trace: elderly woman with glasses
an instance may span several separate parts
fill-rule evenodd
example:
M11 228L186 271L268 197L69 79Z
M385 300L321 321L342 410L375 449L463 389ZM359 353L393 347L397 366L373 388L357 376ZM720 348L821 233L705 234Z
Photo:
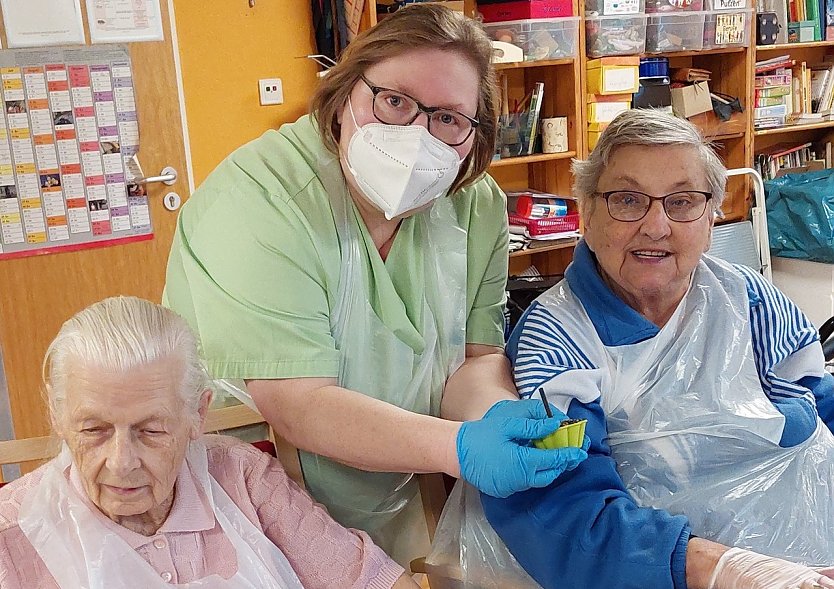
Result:
M82 310L64 324L46 352L44 378L51 421L63 447L56 459L0 489L0 587L6 589L162 589L173 586L196 589L417 589L416 583L362 532L341 527L299 487L292 482L276 459L235 438L201 434L211 396L195 336L183 319L164 307L134 297L113 297Z
M508 236L504 194L485 172L492 158L496 133L495 79L490 41L478 23L444 7L429 3L402 8L350 43L339 63L326 73L312 99L311 113L238 149L217 168L182 209L168 264L165 302L184 316L199 334L212 376L236 381L278 433L298 448L306 486L340 523L366 531L402 564L428 552L428 536L414 473L441 472L468 480L489 495L500 496L547 484L586 457L584 450L538 450L527 443L559 427L560 417L548 418L540 403L519 401L502 347Z
M544 587L688 589L778 589L834 587L834 581L808 565L834 565L834 435L834 378L826 373L816 330L798 308L756 271L707 256L714 220L725 194L726 169L690 122L660 112L633 110L619 116L606 129L588 160L574 162L574 187L586 229L563 281L541 296L525 313L507 345L519 393L525 398L543 389L549 401L573 418L586 420L591 444L587 460L549 486L501 499L482 496L485 515L522 566Z

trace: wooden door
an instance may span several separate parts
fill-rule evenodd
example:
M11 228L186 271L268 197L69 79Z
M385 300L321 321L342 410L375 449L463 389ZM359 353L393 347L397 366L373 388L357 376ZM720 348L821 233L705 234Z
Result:
M134 295L158 302L161 298L168 253L176 221L176 214L163 208L163 196L174 190L184 199L189 195L181 113L167 0L161 0L165 41L136 43L130 46L140 130L140 149L138 157L146 175L156 175L166 166L173 166L180 175L175 185L149 184L147 188L154 232L153 240L114 246L0 261L0 340L15 434L19 438L46 435L50 428L41 393L41 364L46 348L63 322L78 310L105 297L120 294Z

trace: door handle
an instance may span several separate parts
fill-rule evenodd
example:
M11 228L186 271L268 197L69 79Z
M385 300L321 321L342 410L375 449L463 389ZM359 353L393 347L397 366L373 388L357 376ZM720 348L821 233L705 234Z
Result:
M139 185L160 182L169 186L175 184L178 177L178 173L173 167L167 166L161 171L160 175L154 176L149 176L141 178L135 178L128 183L134 185Z

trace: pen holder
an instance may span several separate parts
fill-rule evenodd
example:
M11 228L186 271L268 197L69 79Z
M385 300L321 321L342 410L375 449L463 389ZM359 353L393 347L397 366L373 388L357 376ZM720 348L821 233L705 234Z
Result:
M564 421L556 431L543 438L534 441L534 446L540 449L553 449L569 447L574 447L581 448L583 444L586 424L587 420L568 419Z

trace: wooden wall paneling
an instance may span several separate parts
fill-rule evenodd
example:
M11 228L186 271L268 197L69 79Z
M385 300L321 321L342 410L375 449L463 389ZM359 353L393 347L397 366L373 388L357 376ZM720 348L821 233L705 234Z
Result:
M120 294L138 296L155 301L160 300L164 282L165 268L176 221L176 214L163 209L162 198L170 191L176 191L184 199L188 197L187 172L167 0L161 2L165 36L165 41L132 44L130 48L140 128L140 161L146 174L155 176L168 164L178 170L179 178L175 185L152 184L147 187L155 238L144 242L71 252L0 261L0 343L2 347L16 438L44 436L50 430L41 396L41 363L47 346L63 322L78 310L105 297Z

